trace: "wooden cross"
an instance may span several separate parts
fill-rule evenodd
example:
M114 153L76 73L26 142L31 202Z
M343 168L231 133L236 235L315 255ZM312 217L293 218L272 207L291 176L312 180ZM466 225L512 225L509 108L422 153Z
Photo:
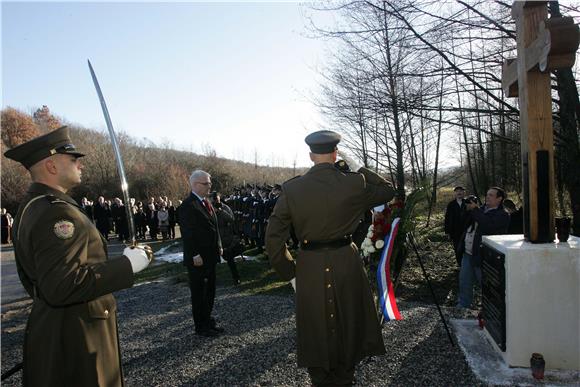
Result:
M502 86L508 98L519 96L521 150L524 208L524 235L527 240L536 243L551 243L554 239L554 144L552 122L552 110L550 70L571 67L574 62L579 39L578 28L571 18L552 18L547 20L547 1L514 1L512 8L512 16L516 22L517 59L508 59L503 65Z

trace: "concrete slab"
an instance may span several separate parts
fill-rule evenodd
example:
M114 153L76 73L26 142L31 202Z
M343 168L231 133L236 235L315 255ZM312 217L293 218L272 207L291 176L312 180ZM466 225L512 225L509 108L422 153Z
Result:
M480 381L489 385L530 386L542 385L543 386L580 386L580 372L569 370L546 370L543 381L536 381L532 376L530 368L510 368L504 361L502 357L493 347L484 331L479 329L477 320L464 320L452 319L450 321L456 336L456 340L465 356L466 360L473 372Z

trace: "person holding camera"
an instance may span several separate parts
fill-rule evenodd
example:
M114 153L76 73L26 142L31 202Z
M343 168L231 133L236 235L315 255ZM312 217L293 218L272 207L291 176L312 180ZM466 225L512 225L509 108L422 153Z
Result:
M241 239L235 232L235 227L234 222L235 218L232 210L228 205L221 201L221 195L217 192L212 192L210 195L210 201L215 209L217 217L219 233L222 241L223 253L223 257L227 262L235 285L239 285L241 283L240 278L234 258L242 252Z
M465 200L467 215L467 226L464 232L458 249L462 255L462 259L459 280L459 288L458 307L465 308L470 308L473 301L473 287L477 281L477 285L481 285L481 270L482 258L480 253L482 238L483 235L493 235L504 234L507 232L510 220L509 215L503 207L503 201L506 197L505 191L498 187L491 187L487 192L484 206L480 206L478 197L470 196Z

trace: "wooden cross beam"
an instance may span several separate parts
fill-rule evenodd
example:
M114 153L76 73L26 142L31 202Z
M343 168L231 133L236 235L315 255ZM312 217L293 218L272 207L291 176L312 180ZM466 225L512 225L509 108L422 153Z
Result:
M502 86L509 97L519 96L521 149L524 207L524 235L528 241L538 243L551 243L554 239L554 146L552 122L552 106L549 70L573 66L579 39L578 28L571 18L560 18L547 20L547 1L514 1L512 8L512 16L516 22L517 59L508 59L503 67Z
M569 68L574 65L576 56L575 54L580 41L578 33L578 25L574 24L573 18L569 17L559 17L545 20L540 22L537 37L525 50L525 65L527 72L533 69L537 66L541 72L550 71L563 68ZM516 58L506 60L503 67L502 86L505 94L509 97L518 97L518 64Z

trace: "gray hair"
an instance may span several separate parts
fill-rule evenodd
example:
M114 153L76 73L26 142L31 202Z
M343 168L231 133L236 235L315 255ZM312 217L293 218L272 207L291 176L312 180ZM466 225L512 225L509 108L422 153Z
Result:
M206 177L210 177L212 176L208 173L202 170L194 170L190 176L189 179L190 188L191 186L193 189L193 184L198 178L208 176Z

